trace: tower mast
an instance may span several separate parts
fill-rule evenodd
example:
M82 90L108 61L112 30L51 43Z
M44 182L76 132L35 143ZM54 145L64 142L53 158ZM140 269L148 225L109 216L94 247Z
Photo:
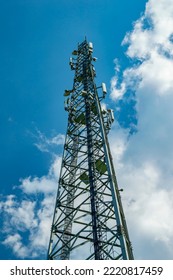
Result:
M64 94L66 99L65 102L65 109L68 113L68 123L61 168L57 195L48 252L48 259L93 259L97 260L110 259L122 259L126 260L133 259L132 247L130 242L126 223L116 178L111 154L107 136L114 118L112 109L104 110L101 108L100 101L106 96L106 85L102 84L102 93L99 97L96 85L94 81L96 74L93 64L96 58L92 56L93 50L93 45L84 40L73 53L73 58L70 58L70 68L75 71L74 81L72 90L66 90Z

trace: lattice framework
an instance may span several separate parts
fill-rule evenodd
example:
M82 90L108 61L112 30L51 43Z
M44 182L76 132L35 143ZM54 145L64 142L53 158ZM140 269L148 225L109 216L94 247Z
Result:
M93 63L95 59L92 55L93 49L92 44L85 41L78 45L78 49L73 52L74 58L70 59L71 70L75 70L74 82L72 90L65 91L65 110L68 111L68 124L61 169L57 196L51 232L48 254L48 259L133 259L133 255L122 205L114 169L107 136L113 121L113 114L112 110L103 110L99 102L104 98L106 93L104 84L103 87L103 94L99 97L96 85L94 80L96 75Z

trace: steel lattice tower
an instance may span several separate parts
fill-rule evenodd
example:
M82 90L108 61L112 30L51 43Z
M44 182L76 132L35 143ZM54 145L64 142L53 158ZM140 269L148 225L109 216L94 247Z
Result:
M117 183L107 136L113 121L113 114L112 110L103 110L99 102L106 96L106 89L105 84L102 84L102 95L99 97L94 79L96 75L93 63L96 59L92 56L93 50L93 45L85 41L78 45L78 49L72 52L74 57L70 59L71 70L75 70L74 82L72 90L66 90L64 94L66 99L65 102L65 110L68 111L68 124L61 169L58 189L48 252L48 259L85 259L89 260L93 259L98 260L117 259L133 259L133 254L121 201L120 195Z

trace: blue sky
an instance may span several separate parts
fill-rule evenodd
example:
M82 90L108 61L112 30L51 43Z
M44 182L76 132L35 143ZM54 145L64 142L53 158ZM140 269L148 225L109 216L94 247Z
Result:
M1 94L2 98L1 107L1 147L2 151L1 155L2 185L3 191L6 192L11 184L17 184L19 177L34 174L41 175L49 167L44 164L49 160L45 156L36 151L32 144L33 140L27 132L32 131L36 126L45 133L50 136L54 131L64 133L66 128L66 117L63 106L63 92L65 88L71 87L73 76L68 67L68 59L77 43L83 40L85 35L95 44L95 53L99 58L97 68L99 80L107 82L109 88L110 79L114 73L114 69L113 60L115 56L122 56L123 52L120 46L121 42L126 31L130 29L134 20L138 18L144 6L145 1L141 1L140 6L137 1L133 1L136 9L131 9L131 13L129 13L129 1L121 1L121 4L116 4L111 1L38 1L16 1L2 1L0 10L1 32L1 49L0 53L1 59ZM64 122L58 122L59 116L63 116ZM7 177L7 171L11 173ZM33 157L35 163L33 167ZM36 157L39 162L36 163Z
M171 259L173 255L169 250L170 241L173 235L173 227L169 222L173 208L169 198L172 194L172 167L171 163L172 119L171 107L173 80L170 74L172 69L172 36L173 6L170 0L161 0L157 8L153 0L148 1L140 0L123 0L119 1L105 0L76 0L70 1L66 0L8 0L1 1L0 18L1 29L0 34L1 39L0 52L0 87L1 96L0 111L1 157L0 166L1 174L0 179L1 191L0 198L1 220L2 228L0 240L0 259L26 259L30 258L42 259L46 258L47 235L49 235L48 225L52 214L51 209L57 186L58 172L60 166L63 141L67 123L67 115L64 109L64 90L72 87L74 73L70 71L68 63L72 51L85 37L94 44L94 53L98 60L96 64L97 77L96 82L98 86L102 82L107 83L108 94L105 106L111 106L115 111L116 121L110 136L110 140L115 161L117 177L120 185L125 186L126 190L123 196L123 201L134 249L134 254L137 259Z

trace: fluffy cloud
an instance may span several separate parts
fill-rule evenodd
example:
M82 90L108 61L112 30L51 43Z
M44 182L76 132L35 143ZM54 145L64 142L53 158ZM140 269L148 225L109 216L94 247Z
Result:
M39 227L38 227L36 232L33 232L32 236L29 238L31 239L33 248L35 247L39 248L37 247L43 248L43 247L47 249L48 247L48 243L50 235L51 224L52 220L54 207L55 203L55 195L48 195L50 196L46 196L41 203L40 207L37 212L37 216L39 223Z
M42 152L46 152L55 156L57 154L57 150L56 150L58 146L64 144L65 138L66 137L62 134L59 134L49 138L42 132L37 128L34 130L36 130L35 133L28 132L30 133L35 140L35 141L34 145Z
M115 99L122 97L126 91L126 83L124 82L123 81L119 87L118 84L118 79L116 76L112 78L111 81L111 95L113 100L117 100Z
M172 108L173 100L173 44L172 40L173 28L173 2L169 0L162 0L158 1L150 0L146 5L146 9L144 14L134 25L133 30L126 35L123 44L128 46L126 54L133 62L133 66L126 69L121 73L117 72L111 83L112 90L111 97L117 104L120 99L125 98L125 89L135 92L138 121L137 133L127 138L124 137L125 134L120 130L116 130L122 152L121 156L117 157L115 164L117 168L117 175L119 183L125 190L123 197L129 223L130 232L137 258L172 258L173 256L169 249L173 238L173 226L172 219L173 205L171 197L173 196L172 181L173 183L173 151L172 147L173 139L173 112ZM113 152L116 159L116 145L112 144ZM164 246L164 255L161 254ZM156 248L161 248L159 253ZM145 248L142 246L145 242Z
M6 238L3 242L3 244L11 248L12 248L13 251L15 255L19 257L24 259L24 258L28 256L28 251L27 247L23 245L21 236L18 234L13 234L15 235L11 235Z
M150 56L152 52L160 52L169 54L169 56L173 54L172 45L172 36L173 16L172 18L173 10L173 4L171 0L162 0L158 3L154 0L150 0L146 5L146 9L144 15L135 23L134 27L133 32L127 33L124 39L123 44L130 44L127 51L127 55L132 58L137 58L142 60L146 59Z
M0 203L3 214L3 226L2 231L4 236L4 240L2 243L12 249L14 255L18 258L41 258L45 259L48 246L51 225L53 214L57 184L55 185L51 192L46 190L44 193L40 187L40 184L45 184L45 179L40 179L37 187L37 181L35 180L31 181L29 185L31 188L28 193L28 189L24 188L23 187L22 194L25 198L18 197L14 195L9 195ZM36 188L37 192L33 189Z
M45 176L40 177L36 177L32 178L31 176L20 180L21 182L20 188L26 193L28 194L39 193L52 193L57 187L57 180L58 178L61 165L61 157L57 156L54 160L51 166L50 167L48 174Z
M44 146L49 153L48 147L51 149L50 153L53 157L53 160L47 174L41 177L29 177L20 180L21 184L13 189L21 192L20 196L14 195L7 195L6 197L2 197L0 204L0 208L3 214L3 220L2 231L4 238L2 242L3 245L9 247L17 258L24 259L36 259L41 258L46 259L46 254L47 252L54 207L57 188L57 184L61 165L61 157L52 153L51 145L57 146L63 144L64 137L61 134L50 139L44 136L41 132L42 140L46 139Z
M26 259L35 258L41 258L45 259L48 246L51 225L53 213L53 206L55 202L55 194L47 196L42 200L39 201L39 203L31 202L30 199L21 201L18 197L13 197L13 205L7 207L8 199L2 203L1 204L3 212L3 216L4 222L2 230L4 237L2 244L10 248L14 254L18 258Z

